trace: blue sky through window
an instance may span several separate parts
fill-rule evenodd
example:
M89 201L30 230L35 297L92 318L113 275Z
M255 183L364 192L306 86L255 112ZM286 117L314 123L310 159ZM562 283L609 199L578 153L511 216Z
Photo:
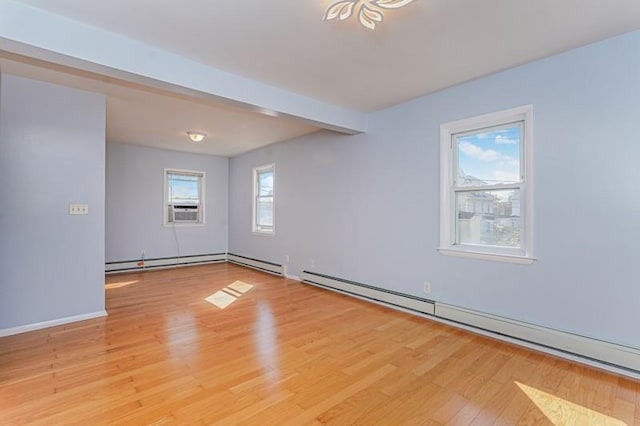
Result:
M468 176L472 176L488 184L511 183L520 182L520 156L522 132L522 123L514 123L509 125L486 129L478 132L455 136L458 154L458 176L462 175L460 169Z
M273 195L273 171L266 171L258 173L259 187L259 196L268 196Z
M199 177L197 176L170 174L168 178L168 187L169 203L179 203L184 202L195 203L199 203Z

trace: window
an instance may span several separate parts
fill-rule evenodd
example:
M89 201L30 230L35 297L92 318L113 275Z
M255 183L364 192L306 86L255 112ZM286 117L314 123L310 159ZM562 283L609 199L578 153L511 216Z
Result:
M253 180L254 184L253 199L253 224L252 229L254 233L270 235L274 235L274 178L275 164L258 167L253 169Z
M164 225L183 225L204 224L204 188L205 172L165 169L164 174L164 182L165 186L164 197Z
M531 263L535 260L532 256L532 113L532 106L526 106L441 125L441 219L440 252L446 255L469 257L518 263Z

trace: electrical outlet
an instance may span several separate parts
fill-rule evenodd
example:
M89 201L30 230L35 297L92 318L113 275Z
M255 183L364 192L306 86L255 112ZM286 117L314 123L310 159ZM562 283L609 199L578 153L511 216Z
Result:
M285 262L287 262L287 264L290 260L290 256L289 255L285 255Z
M146 255L146 251L147 250L143 249L141 251L141 259L144 260Z
M89 205L87 204L69 204L69 215L85 215L89 214Z
M310 261L310 267L311 269L315 269L315 261L316 260L312 259Z
M423 290L425 294L427 294L431 293L431 283L429 281L425 281L423 285Z

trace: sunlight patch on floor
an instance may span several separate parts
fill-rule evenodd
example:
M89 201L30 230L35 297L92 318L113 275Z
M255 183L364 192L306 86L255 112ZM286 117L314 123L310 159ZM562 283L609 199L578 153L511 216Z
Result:
M114 289L128 286L134 284L138 282L138 280L133 280L135 281L126 281L115 283L109 283L105 284L105 289L109 290L110 289Z
M205 298L206 301L216 306L221 309L224 309L234 302L237 298L221 290L220 290Z
M228 287L227 287L222 290L225 291L225 292L230 294L233 296L238 297L242 296L242 293L238 292L233 290Z
M240 281L235 281L235 282L229 285L228 287L241 293L245 293L253 288L254 286L250 284Z
M514 382L531 400L554 425L599 425L626 426L626 423L614 418L568 401L564 399L523 384L518 382Z
M240 281L236 281L223 289L216 292L204 299L208 302L221 309L224 309L233 303L241 296L253 288L253 285Z

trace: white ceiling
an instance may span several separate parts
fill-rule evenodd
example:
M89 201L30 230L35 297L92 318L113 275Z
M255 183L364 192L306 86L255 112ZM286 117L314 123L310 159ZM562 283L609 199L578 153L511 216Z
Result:
M240 1L176 0L21 0L20 2L162 49L211 67L333 105L358 111L372 111L488 74L640 28L640 0L417 0L403 9L388 11L380 28L372 32L359 26L355 19L340 23L328 23L321 20L325 9L333 0L295 1L244 0ZM183 132L189 129L201 129L213 136L208 146L197 148L206 152L231 156L270 143L317 130L318 126L283 116L275 118L209 100L189 100L184 96L169 96L112 80L107 83L69 82L78 79L92 80L92 76L58 77L67 84L82 88L86 84L108 96L108 140L159 146L174 149L184 149Z
M6 54L0 61L0 71L29 78L105 94L107 98L107 142L126 143L172 150L226 156L233 156L266 145L316 131L318 128L292 118L271 116L237 107L154 89L98 76L64 67L54 67L48 64ZM187 138L186 131L204 132L207 136L204 143L193 143Z

